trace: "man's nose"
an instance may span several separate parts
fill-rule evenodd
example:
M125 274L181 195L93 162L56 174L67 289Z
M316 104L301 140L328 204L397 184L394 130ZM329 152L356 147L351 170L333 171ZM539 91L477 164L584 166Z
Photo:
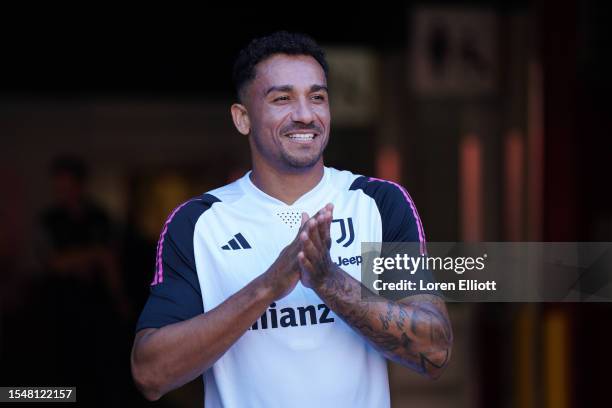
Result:
M311 124L314 120L314 114L312 110L312 106L308 102L308 100L299 99L296 104L292 116L292 120L295 122L299 122L305 124Z

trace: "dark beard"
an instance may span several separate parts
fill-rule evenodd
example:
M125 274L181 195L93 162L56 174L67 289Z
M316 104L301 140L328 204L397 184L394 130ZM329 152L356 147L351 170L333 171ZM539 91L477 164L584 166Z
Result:
M296 157L289 154L282 148L280 148L280 164L288 169L293 170L308 169L313 167L318 163L321 158L329 140L329 137L318 153L312 156L300 157ZM265 148L260 141L260 138L252 134L249 136L253 139L255 147L263 157L264 156L269 160L279 162L279 158L275 157L267 152ZM319 137L324 137L320 135Z

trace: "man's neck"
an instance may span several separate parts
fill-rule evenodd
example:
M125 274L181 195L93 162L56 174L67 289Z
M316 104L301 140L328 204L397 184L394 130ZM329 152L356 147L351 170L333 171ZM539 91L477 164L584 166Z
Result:
M251 180L256 187L270 196L275 198L289 205L291 205L306 193L314 188L322 179L324 172L324 168L323 161L321 160L311 168L292 171L280 171L264 164L257 164L253 163L253 170L251 174Z

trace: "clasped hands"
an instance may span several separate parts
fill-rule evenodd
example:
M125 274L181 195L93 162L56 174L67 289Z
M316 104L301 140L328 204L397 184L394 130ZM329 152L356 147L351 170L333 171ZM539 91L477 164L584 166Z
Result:
M333 263L329 253L331 246L330 228L333 217L333 204L328 204L309 219L307 213L302 213L302 225L297 237L299 244L300 250L297 257L300 269L301 279L304 286L314 289L323 283L325 279L332 271Z
M301 227L293 241L281 251L278 257L263 276L266 286L272 290L272 298L277 299L282 298L291 292L300 280L304 286L316 291L335 271L329 252L331 247L330 228L333 216L333 204L328 204L310 218L306 213L302 213Z

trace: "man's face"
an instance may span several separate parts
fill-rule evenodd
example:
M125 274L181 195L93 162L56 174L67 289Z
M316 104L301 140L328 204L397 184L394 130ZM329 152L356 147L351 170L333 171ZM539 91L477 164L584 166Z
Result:
M322 154L327 144L329 136L330 116L326 78L323 69L315 59L309 56L277 54L262 61L256 66L256 77L246 86L243 97L250 121L250 142L254 161L264 161L271 167L288 170L295 170L313 167L322 160Z

